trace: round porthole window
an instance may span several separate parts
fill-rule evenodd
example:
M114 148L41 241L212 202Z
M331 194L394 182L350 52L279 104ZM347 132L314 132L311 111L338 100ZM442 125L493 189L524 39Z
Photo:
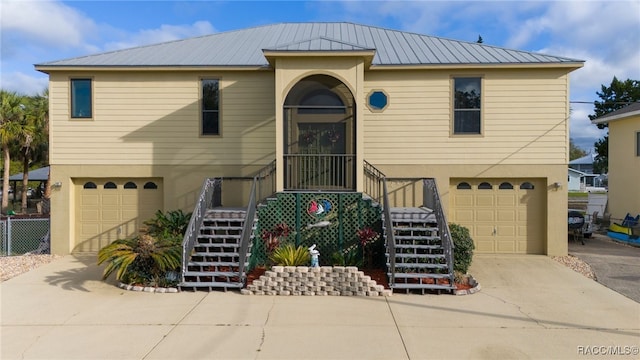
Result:
M379 90L375 90L370 93L367 98L367 104L370 110L376 112L383 111L388 105L388 95L383 91Z

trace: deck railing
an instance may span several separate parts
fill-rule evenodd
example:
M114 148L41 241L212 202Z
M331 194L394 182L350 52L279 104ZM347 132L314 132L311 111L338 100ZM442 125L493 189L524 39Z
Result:
M182 262L181 281L184 282L184 275L187 270L187 266L189 261L191 252L194 246L205 216L208 209L220 205L221 178L208 178L204 180L198 200L195 206L188 226L182 242Z
M355 155L349 154L289 154L284 156L285 164L285 189L290 190L322 190L345 191L355 191Z

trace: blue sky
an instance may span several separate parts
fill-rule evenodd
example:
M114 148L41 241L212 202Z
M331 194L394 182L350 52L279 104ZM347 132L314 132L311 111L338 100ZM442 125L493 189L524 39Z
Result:
M585 60L585 67L571 74L571 108L570 135L580 147L589 150L594 141L605 134L591 123L587 116L593 112L592 102L598 99L596 93L602 84L608 85L613 77L640 80L640 0L622 1L361 1L108 1L0 0L1 51L0 84L3 89L32 95L41 91L47 86L47 76L34 70L33 64L83 55L279 22L330 21L345 21L473 42L481 36L486 44Z

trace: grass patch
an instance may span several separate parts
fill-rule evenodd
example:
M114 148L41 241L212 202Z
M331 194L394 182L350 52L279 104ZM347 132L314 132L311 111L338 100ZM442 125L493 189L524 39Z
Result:
M587 199L588 197L588 193L586 192L580 192L574 191L572 192L568 192L568 198L571 199Z

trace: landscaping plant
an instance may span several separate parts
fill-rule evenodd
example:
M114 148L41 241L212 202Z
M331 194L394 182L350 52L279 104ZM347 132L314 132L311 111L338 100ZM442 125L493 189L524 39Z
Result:
M454 247L453 251L454 265L454 272L458 272L464 274L466 274L471 264L475 246L470 234L469 229L458 224L450 223L449 227Z
M128 284L138 283L146 285L162 282L164 278L172 275L167 273L177 271L181 265L182 246L172 238L166 239L158 238L145 233L132 238L117 240L101 249L98 253L98 266L105 262L107 265L103 273L103 280L107 279L111 274L115 272L116 279Z
M160 209L156 213L154 218L144 221L144 223L147 227L147 232L153 236L161 236L165 237L170 236L177 236L181 238L183 237L189 224L191 213L185 213L181 210L167 211L169 212L163 213Z
M285 266L308 266L310 262L310 255L308 249L302 246L295 247L292 243L287 243L276 248L269 257L272 262L276 265Z
M148 286L168 287L177 285L182 259L182 240L188 226L191 214L186 214L181 210L163 212L158 210L153 218L143 222L148 227L138 235L130 238L117 240L99 250L98 255L98 265L107 263L102 276L104 281L114 272L117 280L127 284L137 284Z

